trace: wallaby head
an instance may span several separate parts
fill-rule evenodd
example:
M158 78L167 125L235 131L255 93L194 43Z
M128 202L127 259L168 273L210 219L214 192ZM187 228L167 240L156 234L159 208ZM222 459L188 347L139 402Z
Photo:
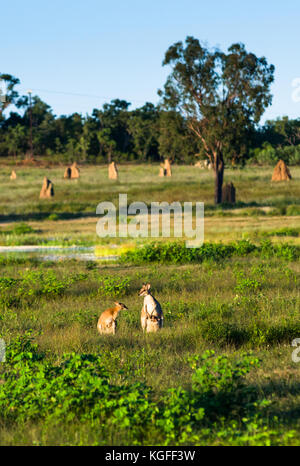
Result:
M127 310L128 308L125 304L118 302L114 302L114 303L118 309L119 310Z
M146 283L148 284L143 284L143 285L140 291L139 290L138 296L144 297L145 296L149 294L150 293L150 289L151 287L150 283Z

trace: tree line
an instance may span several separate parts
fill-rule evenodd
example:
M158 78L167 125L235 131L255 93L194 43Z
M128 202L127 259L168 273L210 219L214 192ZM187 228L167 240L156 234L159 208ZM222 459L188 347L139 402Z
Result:
M134 110L130 110L130 103L124 100L116 99L103 105L102 109L94 109L91 115L82 116L79 112L68 115L55 116L50 106L37 96L32 97L33 148L35 156L48 156L55 161L70 162L74 160L89 163L104 163L111 160L121 161L156 162L168 157L177 163L192 163L205 157L201 144L188 127L186 121L178 111L165 110L159 105L148 103ZM243 142L239 149L225 154L226 159L231 165L242 163L248 160L262 164L273 164L280 158L291 164L300 163L300 119L291 119L284 117L269 121L254 130ZM21 112L11 111L7 116L0 112L0 157L30 155L30 122L28 96L21 96L16 103Z
M33 156L47 156L56 161L69 162L73 160L84 163L104 163L112 160L121 161L154 162L168 157L179 163L192 163L199 148L197 142L188 129L184 118L177 112L167 111L148 102L140 108L130 110L130 103L120 99L114 99L109 103L105 103L101 109L94 109L90 115L82 115L78 113L67 115L55 116L50 106L38 97L33 95L31 109L28 96L14 97L13 103L20 111L11 111L6 118L2 111L0 118L0 156L30 156L30 111L32 119Z

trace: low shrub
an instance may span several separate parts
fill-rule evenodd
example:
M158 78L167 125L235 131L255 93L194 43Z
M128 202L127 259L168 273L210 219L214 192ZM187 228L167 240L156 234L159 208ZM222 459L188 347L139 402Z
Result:
M115 276L107 276L105 277L100 277L101 284L98 290L98 293L103 295L106 296L113 296L117 297L122 294L123 295L127 293L129 291L131 280L130 278L127 278Z
M250 254L254 254L262 258L279 257L289 260L294 260L300 257L300 250L299 246L284 244L272 244L269 240L262 241L261 245L256 245L246 240L243 240L233 243L224 244L220 243L204 243L200 248L186 248L185 243L181 242L157 243L153 242L132 251L128 251L120 256L120 261L124 263L130 263L139 264L155 262L168 263L201 263L205 261L213 261L218 262L234 256L239 256L243 257Z
M246 344L257 347L274 346L278 344L289 343L300 334L300 322L284 322L270 325L268 322L263 321L248 325L223 321L219 319L213 319L211 318L200 323L201 334L205 341L224 347L228 345L231 345L237 348Z
M291 204L293 205L289 205L286 210L286 215L291 216L296 216L300 215L300 205L295 205Z
M58 278L52 270L28 270L22 273L20 278L2 277L0 279L0 289L2 292L0 298L0 302L7 307L15 306L19 306L23 304L31 304L34 299L42 296L51 297L51 298L61 296L74 283L87 279L88 275L83 273L73 274L63 278Z
M0 369L0 418L2 422L19 423L42 420L46 423L59 422L63 418L65 423L82 422L100 422L104 433L115 425L115 429L127 431L133 444L143 444L143 438L150 432L163 439L164 444L191 444L199 441L211 424L224 428L224 422L230 423L246 415L250 422L255 417L259 416L259 407L258 392L246 384L245 377L251 369L259 367L259 360L250 354L244 354L237 360L232 361L226 356L215 356L214 351L207 351L201 356L190 357L189 362L192 371L190 389L185 389L181 387L171 388L157 396L153 390L143 382L132 382L129 373L127 381L123 370L120 384L112 383L103 357L95 354L65 354L60 362L55 364L48 361L44 353L40 353L30 333L26 334L13 340L7 347L6 362Z

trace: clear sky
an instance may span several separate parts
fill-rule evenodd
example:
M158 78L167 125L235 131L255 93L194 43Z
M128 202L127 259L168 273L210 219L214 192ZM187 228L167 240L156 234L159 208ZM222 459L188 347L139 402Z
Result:
M300 76L300 0L294 0L88 0L15 0L1 3L0 13L1 21L1 48L0 71L12 74L20 79L19 93L24 93L30 88L52 107L55 114L67 114L77 111L84 115L115 98L124 99L132 103L132 108L142 106L146 101L158 103L157 89L162 87L169 70L162 66L163 55L170 45L191 35L210 45L225 49L234 42L243 42L248 50L259 56L265 56L269 62L275 65L275 82L272 87L273 103L264 115L263 119L286 115L292 118L300 118L300 103L292 100L292 81Z

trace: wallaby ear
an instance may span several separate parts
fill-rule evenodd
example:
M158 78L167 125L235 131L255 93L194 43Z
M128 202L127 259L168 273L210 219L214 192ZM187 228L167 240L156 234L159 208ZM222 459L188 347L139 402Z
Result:
M151 287L150 283L147 283L146 285L146 289L149 290Z

